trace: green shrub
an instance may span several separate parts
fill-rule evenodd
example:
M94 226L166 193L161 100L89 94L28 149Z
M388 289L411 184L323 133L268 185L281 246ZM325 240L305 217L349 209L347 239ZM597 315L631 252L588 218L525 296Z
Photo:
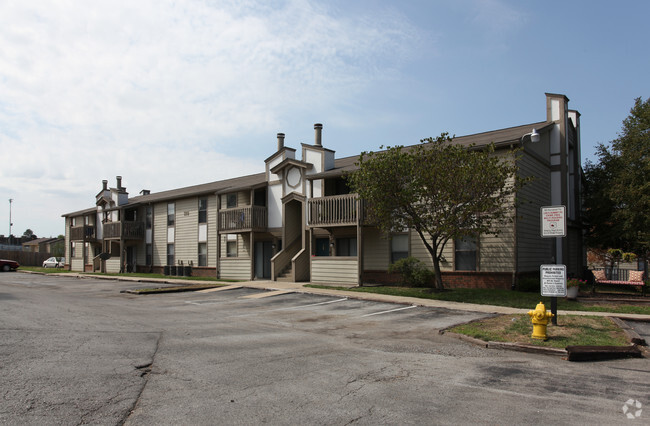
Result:
M401 274L404 285L411 287L430 287L434 280L434 272L427 268L425 264L418 259L413 257L407 257L397 261L389 266L389 272Z

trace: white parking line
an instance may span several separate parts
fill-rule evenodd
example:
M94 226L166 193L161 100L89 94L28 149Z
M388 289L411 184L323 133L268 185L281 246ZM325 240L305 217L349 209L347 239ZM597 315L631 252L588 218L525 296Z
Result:
M188 304L199 305L207 305L221 303L225 300L223 299L203 299L205 300L195 301L186 301L184 302Z
M403 310L415 308L418 307L415 305L411 305L413 306L409 306L395 309L379 312L363 315L360 317L366 317L383 314L388 313L395 312Z
M286 308L280 308L275 310L287 310L298 309L306 307L316 306L323 305L340 302L348 300L347 296L346 298L338 299L329 301L310 304Z

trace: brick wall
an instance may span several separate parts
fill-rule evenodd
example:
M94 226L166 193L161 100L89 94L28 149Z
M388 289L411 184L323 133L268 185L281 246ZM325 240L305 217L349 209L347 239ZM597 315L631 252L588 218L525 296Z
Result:
M512 273L474 272L467 271L463 272L443 272L442 276L444 288L475 288L498 289L511 289L512 277ZM362 278L363 283L372 284L381 284L392 285L401 283L401 279L399 274L392 274L385 271L363 271Z

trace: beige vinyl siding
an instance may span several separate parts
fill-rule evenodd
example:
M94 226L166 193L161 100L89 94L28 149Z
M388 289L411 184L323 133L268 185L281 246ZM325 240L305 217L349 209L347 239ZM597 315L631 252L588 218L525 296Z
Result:
M114 256L107 260L106 261L105 266L106 264L106 273L119 273L120 269L120 259L119 255L115 256L114 254Z
M207 245L208 254L207 252L208 261L207 264L210 267L216 268L218 255L217 248L218 238L219 238L217 226L217 198L214 196L209 196L208 199L207 226L208 228L207 237L208 238ZM198 252L198 246L197 248L197 254Z
M251 280L251 258L238 258L221 258L220 277L226 279Z
M429 252L418 234L415 230L410 230L410 255L422 261L431 269L433 269L433 261ZM444 261L440 263L441 271L452 271L453 269L454 250L453 245L453 241L449 241L446 245L443 252Z
M546 238L541 238L540 229L540 207L551 205L551 192L550 172L547 166L529 155L523 154L519 161L520 175L524 177L533 176L533 180L523 187L519 192L518 196L520 204L517 210L516 226L517 232L518 272L526 272L539 271L539 264L549 263L553 255L552 250L552 239Z
M198 266L198 198L188 198L176 201L175 236L175 258L177 265L181 260L185 266L191 261Z
M71 262L72 270L72 271L83 272L84 270L83 260L80 258L73 258Z
M372 271L375 270L385 271L388 267L390 259L390 239L382 237L382 233L376 228L363 228L363 264L364 270Z
M70 232L71 220L68 216L65 219L65 259L67 264L71 264L70 249Z
M153 264L156 266L162 266L166 265L167 245L167 202L162 202L154 205L153 214Z
M481 235L479 239L477 270L483 272L512 272L514 269L514 231L512 225L503 227L501 233L497 236L490 234Z
M311 283L333 283L358 284L358 257L324 257L316 257L312 258L311 269Z

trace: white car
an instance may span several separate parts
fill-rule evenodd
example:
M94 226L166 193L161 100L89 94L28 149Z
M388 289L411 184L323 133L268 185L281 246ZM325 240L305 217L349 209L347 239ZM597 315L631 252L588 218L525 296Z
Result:
M59 268L63 267L65 262L63 258L51 257L44 261L42 266L45 268Z

